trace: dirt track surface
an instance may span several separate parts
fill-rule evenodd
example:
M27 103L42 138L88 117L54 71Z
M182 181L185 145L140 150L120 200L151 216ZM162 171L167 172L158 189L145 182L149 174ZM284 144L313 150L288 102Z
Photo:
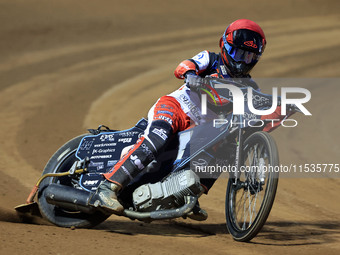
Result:
M224 213L225 179L220 179L207 196L201 198L201 205L209 212L209 219L203 223L180 220L146 224L113 217L94 229L65 229L52 226L39 219L33 219L32 224L21 223L14 211L14 206L23 203L50 156L69 139L101 124L117 129L128 128L144 115L158 97L175 90L182 82L174 78L173 71L179 62L205 49L218 52L218 40L227 24L238 18L248 18L256 21L264 28L268 43L266 51L253 73L253 77L325 77L339 77L340 63L340 32L339 1L271 1L267 0L249 1L171 1L105 1L83 1L3 0L0 4L0 115L1 130L0 149L0 254L114 254L174 254L287 254L340 254L339 178L281 179L279 185L278 192L272 212L262 232L250 243L237 243L226 233ZM334 84L326 87L314 86L307 87L313 95L308 107L314 116L308 118L298 117L299 125L296 129L279 129L273 134L279 144L281 163L339 163L340 141L337 129L340 125L338 117L340 84Z

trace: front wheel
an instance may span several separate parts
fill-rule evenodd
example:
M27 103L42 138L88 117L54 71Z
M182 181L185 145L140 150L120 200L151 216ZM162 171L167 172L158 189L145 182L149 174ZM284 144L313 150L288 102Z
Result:
M65 176L63 177L51 177L44 179L39 188L38 199L39 208L42 215L48 220L57 226L66 227L79 227L83 228L92 227L102 222L108 218L108 216L98 211L93 214L87 214L82 212L65 209L59 207L48 203L44 195L44 187L46 187L52 183L56 183L76 188L79 188L78 184L78 179L70 176ZM81 140L86 135L81 135L69 141L60 148L51 158L45 167L43 174L67 172L76 160L75 154Z
M279 175L277 171L269 171L279 165L278 149L274 140L268 133L260 131L250 135L245 141L243 146L241 167L238 173L229 179L226 195L226 207L225 205L227 227L229 232L236 241L249 241L256 236L258 232L262 229L271 210L274 201L277 188Z

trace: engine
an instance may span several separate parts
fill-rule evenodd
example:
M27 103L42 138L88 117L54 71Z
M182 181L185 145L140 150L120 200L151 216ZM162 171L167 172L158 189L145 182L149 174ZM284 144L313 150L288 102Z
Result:
M158 210L175 208L184 205L184 197L188 195L198 196L202 193L203 189L200 184L200 180L198 176L191 170L184 170L172 174L168 177L162 181L154 184L146 184L139 187L133 192L133 201L135 208L139 211L153 211Z

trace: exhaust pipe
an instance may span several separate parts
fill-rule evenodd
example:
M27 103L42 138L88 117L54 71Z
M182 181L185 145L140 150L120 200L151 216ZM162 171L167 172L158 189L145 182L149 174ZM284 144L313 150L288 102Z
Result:
M43 195L48 203L62 208L67 209L74 211L80 211L88 214L92 214L98 210L98 208L90 205L90 198L92 198L94 193L83 190L77 189L67 186L53 183L47 186L43 191ZM167 219L176 218L184 216L192 210L196 203L198 198L195 196L185 196L185 203L182 207L173 209L148 212L138 212L131 210L125 209L122 215L123 215L133 220L137 219L143 221L149 222L155 220Z
M76 211L80 211L89 214L95 213L96 209L88 205L89 200L93 193L83 190L73 188L68 186L53 183L44 188L43 195L48 203L54 205L67 209Z

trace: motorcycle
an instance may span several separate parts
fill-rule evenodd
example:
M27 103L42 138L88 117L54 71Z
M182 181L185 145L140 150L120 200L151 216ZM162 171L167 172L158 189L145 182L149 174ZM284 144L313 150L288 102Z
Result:
M218 107L220 121L209 122L178 133L170 142L166 149L142 172L125 188L117 196L125 209L121 215L130 219L148 222L167 219L186 218L195 206L202 191L201 180L207 177L203 170L223 162L219 167L228 170L229 174L225 202L225 210L226 224L228 231L236 241L248 241L255 237L264 225L273 205L278 183L278 172L265 170L279 165L279 156L277 146L272 136L262 130L264 125L254 125L259 121L265 124L270 123L251 113L246 105L244 115L234 115L229 107ZM50 159L44 169L42 175L27 198L26 204L14 208L20 213L33 213L38 211L46 219L57 226L66 227L88 228L98 225L110 216L94 203L90 203L91 198L99 185L104 179L102 175L115 165L127 149L135 143L147 127L147 120L142 118L135 126L127 130L114 130L102 125L95 129L89 129L89 133L78 136L65 143ZM261 100L253 100L253 104L256 109L267 109L272 105L273 97L252 89L253 98L261 98ZM219 79L205 78L199 81L210 88L220 84L235 84L246 94L247 88L242 85ZM217 91L223 98L233 102L233 97L228 89L222 88ZM299 109L291 107L291 113Z

